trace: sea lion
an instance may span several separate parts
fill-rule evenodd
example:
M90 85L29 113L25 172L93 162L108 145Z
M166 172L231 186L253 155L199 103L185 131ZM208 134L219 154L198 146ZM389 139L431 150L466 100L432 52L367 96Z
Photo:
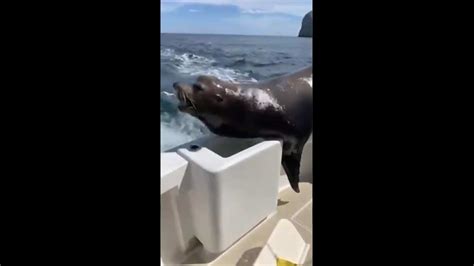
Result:
M295 192L299 192L299 172L301 157L304 145L312 133L313 125L312 66L289 74L256 83L240 84L223 81L213 76L199 76L194 84L185 84L177 82L173 84L179 102L178 109L199 119L215 134L228 137L247 138L282 139L283 146L282 164L287 175L291 186Z

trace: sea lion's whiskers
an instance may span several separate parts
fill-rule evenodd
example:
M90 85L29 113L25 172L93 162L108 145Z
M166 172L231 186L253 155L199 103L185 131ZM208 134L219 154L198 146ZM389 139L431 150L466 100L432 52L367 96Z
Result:
M186 93L183 92L185 102L188 101L189 101L195 110L198 111L194 103L186 94Z
M188 99L195 110L198 111L197 107L196 107L194 102L190 99L188 97Z

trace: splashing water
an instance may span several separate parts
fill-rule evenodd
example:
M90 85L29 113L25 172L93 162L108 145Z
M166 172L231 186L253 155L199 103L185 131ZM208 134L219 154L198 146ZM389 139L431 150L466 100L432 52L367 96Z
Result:
M312 63L312 41L306 38L249 36L213 35L166 34L162 34L160 51L161 79L161 113L160 118L161 140L161 152L211 133L198 119L177 110L177 102L172 84L177 81L190 83L195 81L196 77L200 75L211 75L223 80L232 82L251 83L293 71L307 66Z

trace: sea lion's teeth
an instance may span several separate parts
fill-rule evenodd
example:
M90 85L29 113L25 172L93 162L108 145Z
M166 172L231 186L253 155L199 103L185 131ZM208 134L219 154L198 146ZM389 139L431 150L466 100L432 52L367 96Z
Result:
M194 108L197 112L197 109L192 100L191 102L191 99L187 98L188 104L190 107L191 105L193 109Z

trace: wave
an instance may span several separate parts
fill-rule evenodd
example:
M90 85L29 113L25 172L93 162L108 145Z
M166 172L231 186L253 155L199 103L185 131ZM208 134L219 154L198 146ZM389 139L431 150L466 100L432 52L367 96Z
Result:
M209 134L209 130L198 120L190 116L185 114L179 113L172 115L168 113L161 113L160 122L161 137L160 135L161 144L160 150L162 152L177 146Z
M180 35L162 35L160 47L160 93L161 107L160 105L161 151L169 149L205 135L211 134L205 126L197 119L181 112L177 108L178 102L172 84L176 81L190 83L195 82L197 75L212 75L227 81L243 83L250 83L282 75L310 64L312 59L310 42L299 38L279 38L234 36Z
M222 80L234 82L256 82L257 80L250 76L248 72L242 72L238 70L224 66L219 66L215 59L203 56L188 52L178 53L173 49L169 48L160 49L160 54L164 60L170 60L178 72L185 75L195 76L204 75L212 75Z
M179 112L177 108L177 101L174 95L171 84L176 81L181 80L191 82L199 75L211 75L223 80L233 82L241 82L248 83L257 81L252 71L244 72L229 66L221 65L211 56L198 54L188 51L182 51L178 48L164 48L160 48L161 64L161 93L160 97L161 101L160 116L161 144L160 148L162 152L200 137L210 134L210 132L202 122L190 115ZM244 59L242 63L246 64Z
M163 48L161 49L160 47L160 57L170 57L174 55L175 54L175 50L171 48Z

